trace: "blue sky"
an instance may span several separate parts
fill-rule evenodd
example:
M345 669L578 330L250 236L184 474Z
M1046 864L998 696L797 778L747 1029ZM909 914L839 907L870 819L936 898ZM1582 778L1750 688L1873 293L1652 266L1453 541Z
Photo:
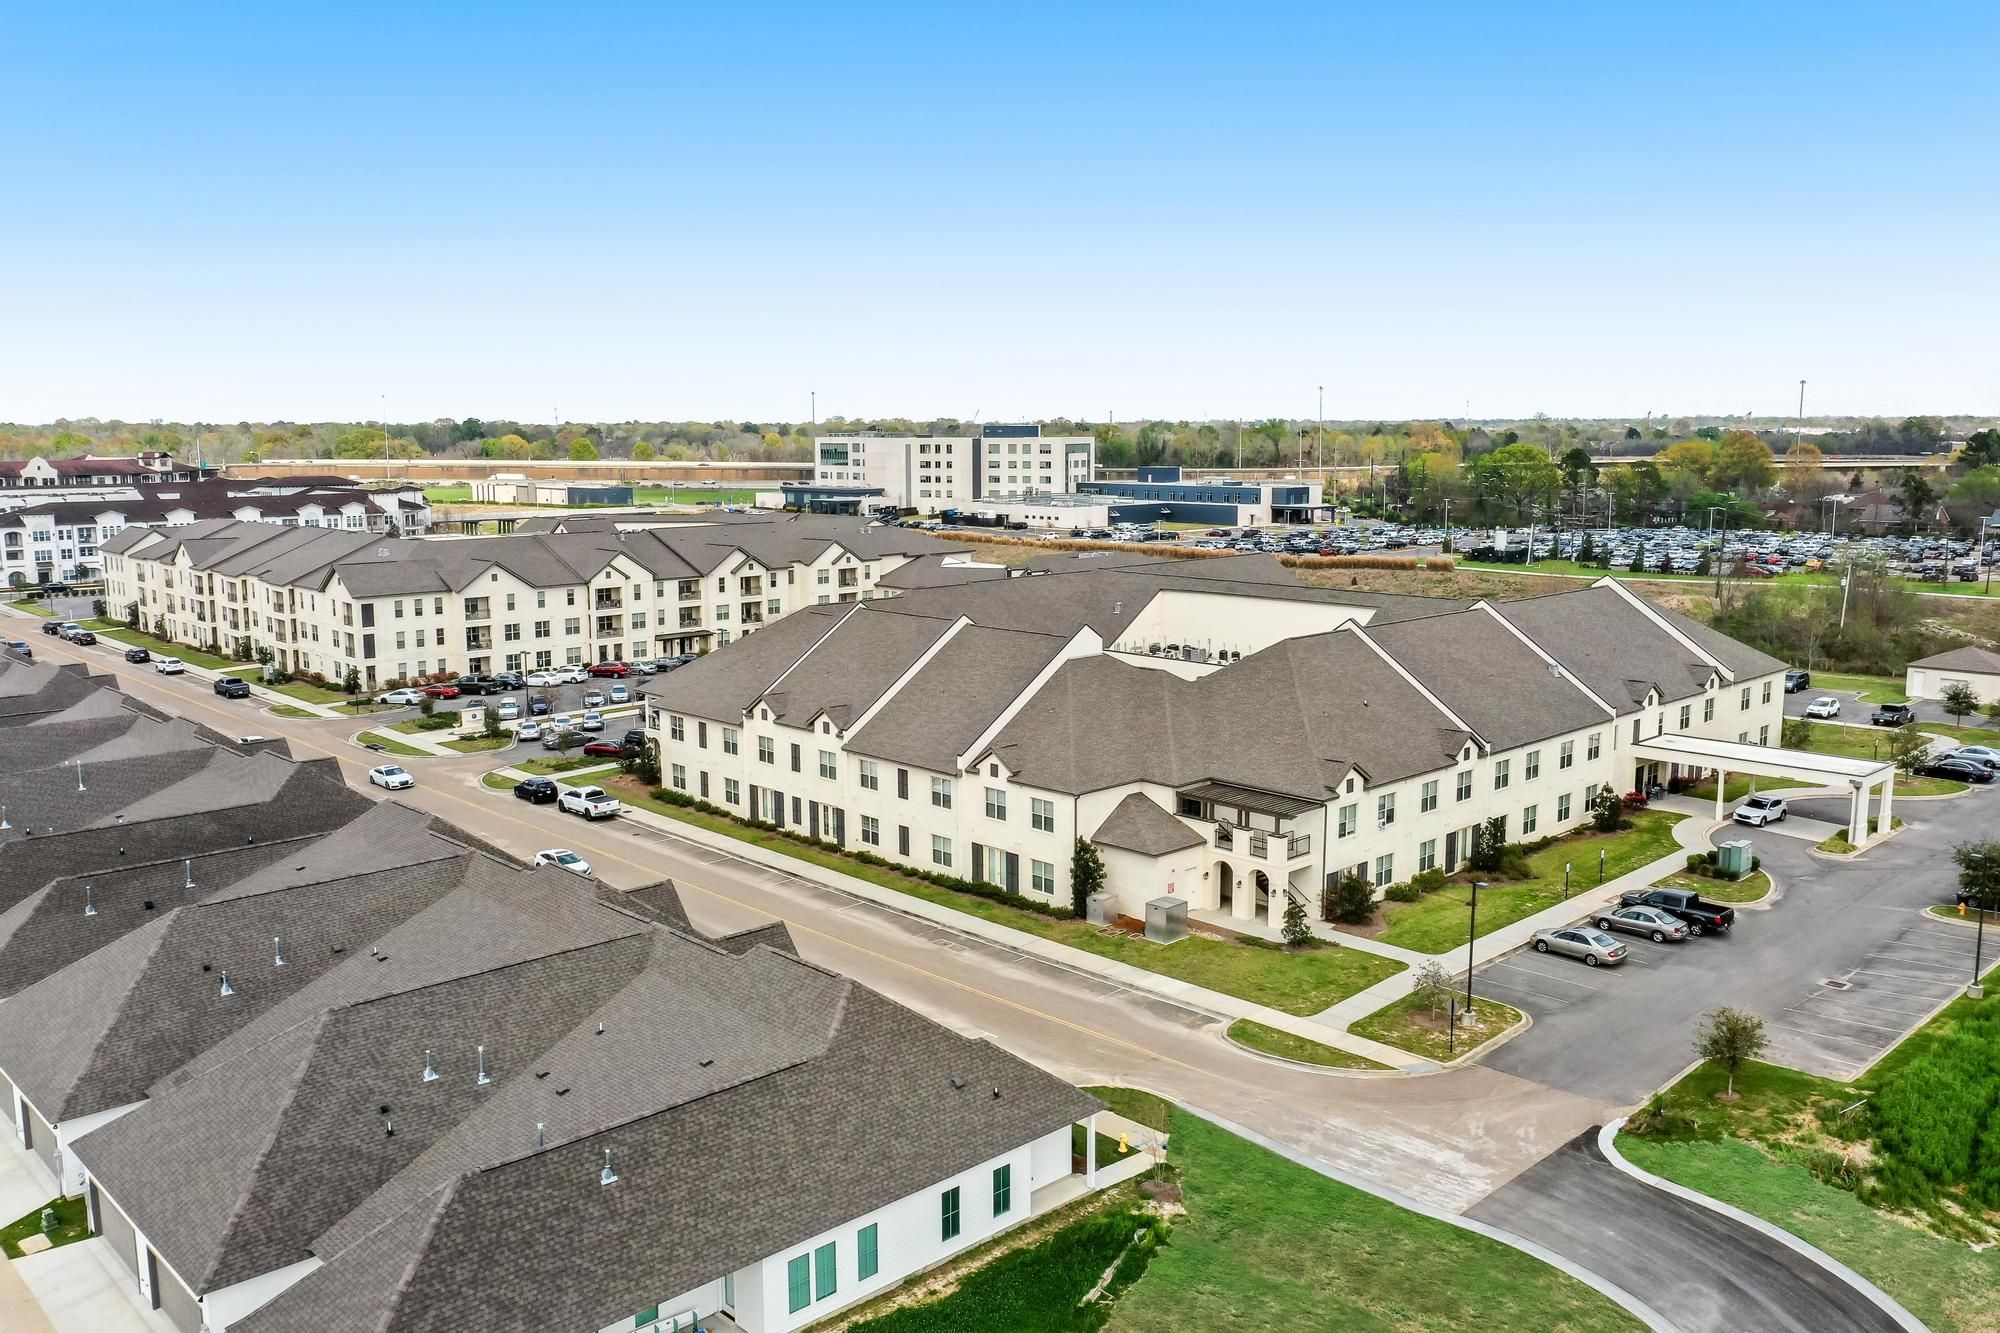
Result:
M1311 416L1322 383L1330 418L1790 411L1805 377L1808 412L2000 412L2000 91L1991 74L2000 5L1429 4L978 6L584 4L89 4L11 11L0 90L0 420L89 415L204 420L361 418L803 419L814 389L823 415Z

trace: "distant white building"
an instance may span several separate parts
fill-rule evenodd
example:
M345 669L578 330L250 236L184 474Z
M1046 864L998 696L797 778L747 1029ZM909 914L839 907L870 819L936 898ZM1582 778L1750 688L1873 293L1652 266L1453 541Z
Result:
M985 426L979 436L892 435L875 432L848 433L816 437L815 486L881 488L879 503L901 509L933 510L971 505L985 499L1077 491L1094 476L1095 440L1090 435L1046 436L1037 424Z

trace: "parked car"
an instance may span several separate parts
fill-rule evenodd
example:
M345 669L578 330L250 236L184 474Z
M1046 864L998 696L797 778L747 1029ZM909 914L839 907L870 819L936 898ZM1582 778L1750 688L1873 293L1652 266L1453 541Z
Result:
M1734 907L1707 901L1694 891L1668 888L1653 888L1626 891L1621 896L1621 904L1655 907L1665 911L1688 925L1690 935L1700 936L1706 933L1725 933L1733 927L1736 915Z
M577 683L583 683L589 679L589 673L579 664L570 664L556 670L556 683L560 684Z
M592 664L588 669L587 675L594 677L622 678L631 674L631 668L622 661L606 661Z
M1976 765L1991 773L2000 774L2000 754L1995 754L1983 747L1963 747L1938 757L1951 759Z
M1919 766L1916 771L1920 775L1961 781L1978 784L1985 784L1994 781L1994 772L1984 764L1970 759L1960 759L1953 753L1942 757L1929 760Z
M1768 824L1782 821L1788 817L1788 807L1784 798L1768 795L1751 795L1734 812L1732 817L1734 822L1760 828Z
M59 637L68 640L74 640L78 634L86 632L78 622L70 621L63 621L60 626Z
M62 636L66 622L51 620L42 622L41 633L52 636Z
M377 702L382 704L408 706L420 705L425 695L423 690L415 688L399 688L383 693L377 697Z
M1784 681L1784 690L1787 694L1800 692L1809 687L1811 683L1811 677L1809 671L1794 669L1786 671Z
M156 673L165 674L180 674L185 672L185 663L176 657L167 656L156 659L154 663Z
M214 680L213 689L217 695L227 698L248 698L251 694L251 688L247 681L232 676L225 676Z
M630 664L635 674L646 676L657 674L660 668L657 662L649 660L633 660Z
M1877 707L1871 715L1871 723L1878 726L1887 726L1898 727L1909 724L1915 720L1913 708L1908 704L1884 704Z
M1977 745L1962 746L1951 753L1956 757L1976 758L1982 760L2000 761L2000 748Z
M622 808L618 800L608 795L601 787L566 788L559 797L557 802L559 810L580 815L591 821L615 817Z
M508 690L518 690L524 688L525 682L521 673L512 671L503 671L494 674L492 678Z
M630 702L632 696L627 686L621 683L613 685L609 692L609 703L614 704L622 704Z
M542 738L542 727L538 722L528 721L522 723L516 730L515 735L518 742L537 741Z
M558 727L552 723L542 728L541 744L544 749L553 751L560 750L563 746L563 738L568 736L571 749L587 742L588 738L580 731Z
M545 716L551 712L551 705L548 699L538 696L530 699L528 705L530 716Z
M647 734L642 728L630 728L624 734L622 740L624 746L632 748L643 749L647 741Z
M562 677L558 672L551 670L539 670L529 673L525 678L525 684L530 687L547 687L562 684Z
M497 717L503 721L520 719L521 713L521 706L519 701L510 697L501 699L497 704L493 705Z
M124 659L130 663L144 663L151 660L151 654L146 648L136 647L125 650Z
M1619 905L1600 913L1595 920L1596 927L1602 931L1619 930L1644 935L1657 944L1672 940L1686 940L1689 932L1686 924L1661 909L1651 907Z
M575 730L575 723L570 714L563 712L552 715L547 722L548 727L554 730Z
M459 698L462 692L456 684L446 683L439 683L423 687L421 693L437 700L447 700Z
M414 787L414 778L398 764L387 764L370 769L368 773L369 783L391 790L399 790Z
M598 708L604 706L606 699L604 691L597 689L592 689L585 692L582 703L585 708Z
M604 728L604 720L601 713L594 711L585 711L578 724L579 729L586 732L601 732Z
M1838 716L1840 711L1840 700L1831 696L1820 696L1813 699L1805 708L1805 716L1812 718L1833 718Z
M516 797L536 804L553 803L558 799L559 788L553 779L545 777L530 777L515 784L512 791Z
M33 652L31 647L28 643L21 641L6 641L6 649L8 653L22 660L33 661Z
M94 632L84 629L79 629L69 636L71 642L81 646L95 645L99 640Z
M579 876L588 878L593 873L589 862L572 850L560 848L553 848L537 853L534 859L534 866L553 866Z
M1540 929L1532 938L1536 952L1554 952L1582 959L1588 966L1614 965L1623 961L1628 952L1627 947L1601 931L1581 926Z
M599 739L587 742L581 750L584 755L590 757L620 757L625 749L620 743Z
M459 677L451 683L457 687L462 694L470 696L482 696L506 692L509 687L507 683L493 676L481 675L468 675Z

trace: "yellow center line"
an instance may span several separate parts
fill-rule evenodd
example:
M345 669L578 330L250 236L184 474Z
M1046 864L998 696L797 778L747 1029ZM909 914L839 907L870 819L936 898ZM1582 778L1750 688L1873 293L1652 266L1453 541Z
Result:
M1193 1072L1204 1072L1199 1067L1133 1042L1072 1021L784 917L775 917L789 928L852 951L1060 1027ZM425 787L426 792L539 835L540 827L489 805L483 805L441 787ZM328 747L308 738L287 735L287 743L316 751L341 763L362 765L363 759ZM761 916L774 916L768 909L698 883L687 885L698 892ZM188 699L169 690L164 693L178 704L190 704L234 721L241 719L239 711L220 708L199 697ZM650 877L655 869L611 850L598 853ZM112 664L110 673L121 678L130 676L152 688L165 689L159 682L147 681L145 674L127 670L123 664ZM75 647L57 639L66 655L75 655ZM95 666L99 664L76 655L76 660Z

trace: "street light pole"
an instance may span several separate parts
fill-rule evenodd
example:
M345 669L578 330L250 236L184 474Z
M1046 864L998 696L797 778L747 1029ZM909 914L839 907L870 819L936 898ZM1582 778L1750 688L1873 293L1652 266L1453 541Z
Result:
M1467 966L1465 1011L1471 1014L1473 1007L1473 951L1476 938L1476 925L1478 894L1480 889L1486 887L1486 883L1482 881L1475 881L1472 886L1471 909L1468 933L1468 961Z
M1967 989L1967 995L1972 998L1983 998L1983 986L1981 982L1983 963L1983 931L1986 909L1982 907L1978 909L1975 950L1975 961L1972 980Z

